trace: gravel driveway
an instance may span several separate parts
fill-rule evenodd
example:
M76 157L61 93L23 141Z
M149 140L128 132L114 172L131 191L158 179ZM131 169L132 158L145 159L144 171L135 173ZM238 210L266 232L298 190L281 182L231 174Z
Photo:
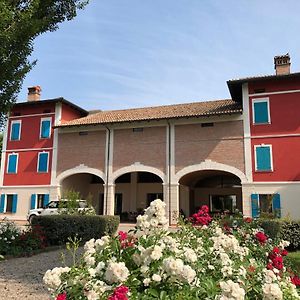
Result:
M46 287L44 285L42 279L46 270L62 265L61 254L64 251L62 249L43 253L31 257L15 258L0 262L0 299L11 300L13 299L18 300L22 299L43 300L49 300L50 297ZM68 259L66 263L69 263Z

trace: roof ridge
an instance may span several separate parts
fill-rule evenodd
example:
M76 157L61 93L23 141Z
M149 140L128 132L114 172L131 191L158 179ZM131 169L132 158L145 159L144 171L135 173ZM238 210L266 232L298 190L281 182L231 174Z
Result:
M190 105L204 103L218 102L225 101L233 101L232 99L228 98L227 99L223 99L207 100L191 102L181 103L170 104L153 106L136 107L123 109L107 110L103 110L92 115L94 115L94 116L98 114L109 113L119 112L130 111L145 109L164 108L178 106Z

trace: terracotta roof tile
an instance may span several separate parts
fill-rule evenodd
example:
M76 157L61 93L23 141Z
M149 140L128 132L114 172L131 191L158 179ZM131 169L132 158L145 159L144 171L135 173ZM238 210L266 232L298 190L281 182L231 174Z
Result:
M64 127L86 125L104 124L137 121L156 120L176 118L194 117L218 115L237 113L242 113L242 108L240 104L230 99L220 100L201 102L188 103L153 107L136 108L132 109L119 110L103 111L89 115L85 117L66 122L59 125L56 127Z

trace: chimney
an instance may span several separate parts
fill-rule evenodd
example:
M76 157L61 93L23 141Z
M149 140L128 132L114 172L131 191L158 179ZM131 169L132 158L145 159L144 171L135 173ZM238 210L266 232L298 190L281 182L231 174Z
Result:
M41 91L41 87L39 86L31 86L33 87L28 87L28 92L27 101L31 102L32 101L39 101L40 99Z
M274 58L274 66L276 71L276 75L285 75L290 74L290 65L291 65L290 61L290 57L289 53L288 53L284 55L276 56Z

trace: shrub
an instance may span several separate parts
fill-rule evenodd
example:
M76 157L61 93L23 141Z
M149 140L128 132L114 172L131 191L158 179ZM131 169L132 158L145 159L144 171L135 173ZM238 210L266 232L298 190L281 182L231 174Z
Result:
M22 256L29 255L34 253L40 249L45 248L46 242L44 234L41 228L37 226L30 225L26 229L22 231L18 228L14 222L6 220L3 220L0 224L0 256L8 256L6 255L15 256Z
M19 237L20 233L20 229L16 226L14 222L10 221L4 219L4 220L0 222L0 255L4 255L4 256L8 254L14 255L18 254L17 251L14 246L15 244L15 240Z
M92 216L70 215L53 215L51 216L39 216L33 219L33 225L39 225L44 231L47 240L50 245L60 245L66 243L68 240L68 238L74 238L77 236L82 241L86 241L92 238L97 238L102 236L106 234L111 235L115 233L119 225L120 220L118 216Z
M277 220L273 219L271 220L260 220L258 221L260 225L264 230L267 235L274 240L277 240L282 238L290 242L290 244L289 249L296 250L296 249L300 249L300 222L298 221L293 221Z
M71 267L55 268L45 273L44 280L55 299L62 299L75 300L79 299L120 300L156 300L191 300L198 299L241 300L248 299L267 300L300 299L296 287L299 280L297 274L293 274L285 267L287 251L283 248L289 243L283 241L274 244L258 227L254 229L248 226L252 221L247 219L241 227L226 228L222 227L215 221L202 225L193 226L189 223L183 225L176 231L171 232L167 230L168 222L165 216L165 203L155 199L145 211L144 216L138 216L135 233L119 232L119 236L111 237L105 236L97 240L92 239L86 243L84 248L85 252L80 260Z

